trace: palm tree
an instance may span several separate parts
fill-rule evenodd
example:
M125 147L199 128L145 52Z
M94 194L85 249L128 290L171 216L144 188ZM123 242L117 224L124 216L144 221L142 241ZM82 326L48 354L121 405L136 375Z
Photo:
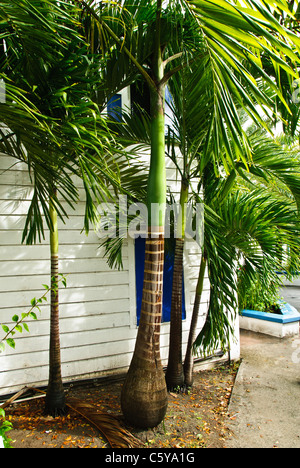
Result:
M181 223L176 227L175 240L175 252L172 293L171 310L169 354L166 376L167 388L171 390L185 387L184 369L182 359L182 335L183 257L185 239L186 217L187 204L192 202L190 186L193 180L199 176L199 156L207 128L204 121L200 123L202 108L209 112L209 105L212 105L211 92L208 85L213 80L208 80L209 68L207 60L200 61L195 61L190 67L179 72L170 80L169 85L172 98L170 105L172 128L168 132L168 138L167 153L173 162L180 176L181 183L180 198ZM180 150L180 157L177 156L176 147Z
M97 218L96 206L110 195L108 188L110 184L119 189L118 169L113 157L105 158L118 148L112 138L98 108L91 99L99 80L99 62L90 54L88 45L84 42L76 8L70 3L57 6L56 2L43 2L26 2L27 8L23 10L14 1L7 9L0 12L7 22L6 27L2 35L4 48L1 65L1 76L5 76L8 84L7 101L1 105L1 119L5 126L1 128L1 150L27 164L33 185L33 195L26 219L22 240L30 244L45 237L44 219L50 233L51 271L51 307L49 379L46 400L46 412L55 416L65 411L65 397L62 383L59 332L58 263L58 217L62 220L68 215L61 201L63 200L73 209L78 198L78 190L73 176L78 176L82 179L86 195L85 228L88 232L90 222L95 222ZM50 29L49 42L55 52L45 46L38 47L38 42ZM31 37L32 28L35 33L35 42Z
M191 74L185 81L183 72L179 79L175 76L171 79L170 84L174 100L173 111L175 118L176 135L175 140L180 148L183 158L183 170L178 169L181 175L182 187L190 185L186 181L191 181L190 164L198 158L200 162L198 168L198 177L205 179L206 165L210 157L206 150L210 151L213 147L202 145L205 140L204 134L209 135L208 127L209 123L213 126L213 120L217 121L217 116L211 108L205 97L210 96L210 102L216 101L217 109L228 104L229 99L224 99L225 104L217 101L209 84L215 85L215 64L213 60L209 67L206 63L206 69L197 74L201 67L198 63L186 72ZM169 358L166 376L168 388L184 387L184 383L189 387L192 383L192 366L193 360L192 353L196 330L197 320L203 287L204 275L207 262L207 252L204 246L200 267L191 325L184 365L182 367L181 356L181 314L182 282L182 264L183 260L182 249L175 249L175 254L182 256L176 260L181 266L174 271L174 288L173 295L171 320ZM216 171L216 166L224 167L225 171L231 171L227 156L235 145L229 142L233 137L236 142L234 132L230 133L226 142L226 131L222 128L219 133L225 136L223 140L225 151L219 145L219 151L214 151L210 159L215 162L215 167L209 166L211 171ZM207 33L206 40L216 40L215 29L218 28L218 39L221 43L220 28L221 24L217 25L212 18L212 5L204 5L208 2L194 2L196 6L201 5L201 21L207 21L214 27L214 34L210 27L204 31ZM290 112L286 103L280 94L276 96L278 108L280 103L285 119ZM284 93L285 100L291 87L288 81L292 79L288 72L284 71L286 78ZM230 129L238 128L242 121L238 118L232 120ZM256 66L252 71L265 80L266 74L264 70L258 70ZM206 89L201 89L201 80L205 76L209 78L206 83ZM247 137L244 157L247 158L247 151L250 147ZM247 101L238 101L245 111L249 112L244 105ZM227 191L234 176L234 171L227 183ZM199 123L201 112L207 121ZM245 168L246 160L240 155L243 160L239 165ZM219 12L225 13L225 6L223 2ZM176 239L176 244L181 245L184 239ZM228 109L228 115L240 115ZM275 107L273 102L269 102L270 108ZM171 156L176 154L172 147ZM216 6L220 6L220 2L214 2ZM173 157L174 162L177 166L176 157ZM248 84L244 89L249 92ZM224 91L220 91L219 95L224 95ZM233 92L233 88L229 87L229 91ZM209 11L208 18L204 15ZM227 324L224 316L225 329ZM236 67L231 73L236 73ZM263 124L260 119L255 119ZM221 19L222 26L225 23ZM195 177L196 171L191 177ZM231 18L229 22L235 21ZM267 53L264 58L268 57ZM239 147L239 151L243 148Z
M136 69L149 86L151 114L151 154L147 193L148 221L148 236L146 244L145 273L141 316L135 351L122 392L122 409L127 420L136 425L144 427L153 427L163 419L167 408L167 394L164 374L160 356L160 328L162 308L164 246L164 229L166 194L165 139L165 89L168 79L182 66L182 56L187 54L192 44L195 49L197 45L194 39L183 35L183 20L188 26L193 19L188 10L184 13L177 9L174 2L169 2L163 9L162 0L148 2L143 1L121 2L114 8L120 8L120 15L127 28L123 39L119 39L121 30L118 35L102 20L101 11L99 16L87 5L87 9L103 28L120 46L124 56L132 62ZM179 28L173 35L172 31L176 20ZM178 42L179 37L183 44Z
M234 175L228 185L228 180L218 181L209 176L202 182L208 208L206 223L205 243L211 288L210 302L206 323L194 343L194 350L212 351L220 345L226 348L231 326L224 313L237 304L237 270L242 269L239 277L240 287L246 290L258 277L264 285L273 282L280 283L276 273L281 267L284 256L291 273L299 268L299 179L300 175L299 154L283 147L259 131L251 135L253 151L253 160L248 173L238 164ZM282 251L282 244L290 245L287 253ZM218 190L210 190L219 186ZM231 287L232 294L228 296Z
M203 143L202 169L212 157L217 163L220 155L224 155L222 163L226 171L237 154L245 161L245 154L250 157L250 148L238 117L237 104L247 109L251 117L263 123L255 104L270 105L270 99L262 92L248 69L247 64L260 71L272 90L283 100L281 93L261 67L260 54L271 52L273 62L297 75L286 63L282 57L284 53L292 60L298 60L290 44L292 40L298 48L299 42L297 36L286 30L270 13L269 5L248 0L241 6L239 2L194 0L190 2L184 0L173 2L135 0L131 1L118 1L107 14L103 4L94 1L82 2L90 16L95 19L102 42L111 44L110 39L114 40L113 58L117 57L132 63L138 73L146 82L150 89L151 109L151 154L148 185L149 233L147 240L142 313L134 354L122 392L122 407L126 419L136 426L155 426L163 419L167 406L167 396L159 349L159 339L162 297L163 240L164 205L166 200L164 117L164 90L169 79L195 59L207 61L212 68L214 90L212 98L213 114L210 120L210 126ZM287 3L278 0L275 5L288 11ZM151 208L161 205L161 211L151 213ZM245 93L243 86L246 82L250 91Z
M247 172L242 163L237 163L230 176L221 182L213 179L212 173L202 178L202 186L206 208L204 259L209 264L209 275L211 286L211 296L206 323L195 342L197 320L202 291L202 272L200 268L192 321L184 367L187 385L192 385L193 361L193 351L201 350L205 352L214 350L221 343L226 348L231 326L223 312L237 306L237 277L238 265L242 265L239 276L239 291L247 290L258 276L263 284L279 283L279 279L275 272L280 268L284 256L282 250L275 247L285 242L290 245L289 254L285 261L289 264L291 273L297 269L299 250L297 229L299 200L299 156L297 152L268 137L264 132L256 128L249 136L253 150L251 163ZM242 256L236 256L238 250ZM230 296L230 290L235 293Z
M187 200L191 182L195 177L205 180L206 164L203 160L209 161L209 157L205 156L205 135L209 134L210 119L216 118L210 104L214 101L212 85L214 81L212 66L202 60L201 64L195 63L187 69L172 78L169 84L173 99L172 111L173 117L172 125L175 130L173 137L173 143L169 144L168 154L172 159L180 175L182 187L186 190L185 200ZM172 389L192 385L193 342L196 336L196 331L200 302L203 289L204 276L207 263L207 254L205 246L202 250L202 256L197 285L191 325L184 364L182 364L181 349L182 345L181 318L183 250L184 232L182 238L175 241L179 248L175 249L175 263L181 266L174 271L173 287L177 290L173 290L171 316L169 358L166 376L168 388ZM226 152L221 151L221 153L217 153L217 157L212 155L211 159L214 163L214 168L210 163L209 168L214 173L225 163L225 170L231 170L232 162L226 161ZM174 144L179 147L182 157L182 165L176 156ZM225 187L227 191L235 176L235 171L233 171ZM247 164L244 158L237 166L245 169ZM242 123L240 117L236 125ZM233 147L230 142L231 135L229 139L229 147ZM184 196L183 190L180 199ZM204 118L201 122L201 114Z
M146 241L144 281L141 315L135 350L123 388L121 398L122 408L125 418L133 424L142 427L154 427L163 420L167 409L167 394L163 369L160 354L160 327L162 312L163 280L164 248L164 228L166 192L165 143L165 93L166 79L162 40L162 1L158 0L154 14L150 22L154 38L154 42L149 63L151 72L150 98L151 106L151 155L147 196L147 204L149 220L148 237ZM152 212L155 205L161 211Z

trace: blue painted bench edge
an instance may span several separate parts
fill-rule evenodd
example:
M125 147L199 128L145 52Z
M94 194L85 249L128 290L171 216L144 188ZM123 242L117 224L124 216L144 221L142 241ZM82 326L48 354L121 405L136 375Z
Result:
M300 313L292 306L286 302L280 301L279 303L281 314L270 313L261 311L257 311L245 309L241 311L241 316L259 319L262 320L284 324L285 323L290 323L300 321Z

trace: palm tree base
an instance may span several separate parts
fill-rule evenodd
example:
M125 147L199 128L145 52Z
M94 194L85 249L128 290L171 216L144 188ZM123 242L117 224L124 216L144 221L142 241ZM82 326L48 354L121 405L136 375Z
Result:
M65 394L60 392L53 392L51 393L47 393L46 397L45 404L44 414L47 415L54 417L52 418L63 416L67 414L68 410L68 408L65 402Z
M183 392L186 388L183 370L182 366L180 366L180 368L177 372L173 372L175 371L169 368L168 367L166 374L166 382L168 391L175 392L179 391Z
M52 408L45 408L44 413L45 416L51 416L54 418L62 417L67 415L68 411L68 409L66 405L64 408L56 408L58 407Z
M132 364L129 370L122 390L121 399L121 405L123 414L126 421L132 426L143 429L156 427L162 422L167 412L168 398L164 372L162 366L147 370L135 365L136 360L133 359Z
M193 385L193 380L194 382L193 375L193 365L192 367L188 369L184 369L185 377L185 386L187 389L192 387Z

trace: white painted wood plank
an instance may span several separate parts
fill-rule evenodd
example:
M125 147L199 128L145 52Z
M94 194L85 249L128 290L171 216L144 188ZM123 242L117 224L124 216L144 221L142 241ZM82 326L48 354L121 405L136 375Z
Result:
M1 215L0 213L0 240L1 238L1 232L11 230L9 231L19 230L19 231L24 229L25 223L25 216L21 216L17 215L16 216L12 215Z
M5 170L13 166L13 169L17 171L23 170L27 170L27 166L25 163L21 162L20 162L15 158L13 158L13 157L3 153L0 153L0 166L1 170Z
M127 342L135 338L136 331L130 329L126 335L124 333L124 327L128 327L129 319L129 314L114 314L105 317L101 324L90 317L84 324L80 323L73 329L71 323L64 320L61 321L61 349L67 351L70 360L72 360L74 355L74 349L80 347L88 347L93 345L102 346L107 351L107 346L113 343L114 351L112 354L119 352L118 344L122 341ZM5 350L0 356L0 365L1 371L7 371L24 366L26 365L21 363L24 355L33 355L34 362L36 362L36 355L40 355L41 352L48 352L49 348L49 335L50 325L43 323L44 335L33 336L31 332L26 339L21 333L15 337L15 348L14 350L7 345ZM82 326L90 326L90 330L83 330ZM67 334L64 329L68 330Z
M62 322L63 327L68 329L68 333L61 329L61 348L73 353L74 347L87 347L91 345L96 345L115 342L115 350L119 341L135 340L137 330L130 330L124 335L124 327L128 322L128 314L118 314L118 315L106 317L106 328L102 327L103 323L94 318L94 328L86 329L73 330L70 325L64 319ZM49 323L43 325L47 332L43 335L35 336L26 333L26 338L20 333L15 340L16 346L15 351L8 347L5 353L6 357L10 356L12 360L19 360L17 356L27 353L34 353L42 351L47 351L49 348ZM92 318L90 321L83 324L83 327L92 326Z
M132 351L118 355L106 357L100 357L96 359L90 359L85 363L82 361L75 365L77 366L72 365L69 370L69 365L67 364L63 366L64 376L64 381L74 380L78 380L82 378L86 378L97 377L104 375L111 374L113 368L113 374L122 372L122 373L126 371L130 363L132 356Z
M190 287L192 291L195 291L198 280L198 278L190 278L189 281ZM210 289L210 283L208 278L205 278L204 280L203 287L203 291L209 291Z
M67 382L89 378L95 378L103 375L125 371L129 364L131 359L131 353L120 355L115 356L93 359L86 362L84 360L74 364L67 363L62 365L63 382ZM31 368L14 371L13 373L5 372L0 375L0 395L4 395L14 393L26 385L30 385L38 387L47 385L49 371L47 366L43 366L38 368Z
M90 316L102 316L122 312L129 312L129 298L121 298L119 299L112 299L97 301L78 303L60 304L60 314L62 318L75 318L80 317L84 319ZM11 317L16 314L20 315L28 312L28 307L9 307L9 308L0 308L0 323L11 323ZM33 334L40 332L40 323L49 319L49 304L45 304L41 306L41 315L37 314L39 319L36 321L27 322L31 324L30 328Z
M102 300L108 300L114 298L129 298L129 285L111 285L109 286L90 287L77 289L75 288L68 288L64 290L60 289L60 302L61 304L65 303L90 302ZM21 307L25 304L30 304L32 297L39 297L46 290L42 289L39 290L25 291L19 291L17 295L16 292L5 292L1 293L0 298L1 301L0 308L6 308L10 305L13 307Z
M45 244L41 244L37 245L28 245L2 246L0 244L0 260L4 261L11 260L9 261L34 260L40 260L38 259L47 260L50 256L50 247ZM95 258L103 259L102 251L99 248L99 243L94 244L84 244L76 245L68 244L60 246L59 253L60 259L90 259Z
M60 318L61 347L73 347L79 344L88 346L91 343L104 343L112 341L118 341L122 339L130 339L131 335L136 333L136 330L129 330L124 334L124 327L129 327L129 311L124 311L117 313L112 312L99 314L93 316L72 318ZM16 348L14 350L7 346L5 353L6 356L10 355L15 356L18 354L29 353L36 351L47 350L49 346L49 340L50 324L49 320L39 320L35 321L27 321L30 332L19 333L15 335ZM0 338L4 337L4 333L1 329ZM114 339L118 335L118 339ZM92 341L97 339L100 341Z
M25 386L32 386L36 387L43 386L47 385L49 372L48 366L45 366L38 369L30 367L19 370L15 370L12 372L4 372L0 374L0 395L5 395L15 393Z
M19 277L25 276L44 275L48 271L50 276L50 260L36 260L8 261L0 262L0 290L3 277L12 278L17 282ZM59 259L59 268L60 272L67 275L71 273L74 274L86 274L100 273L105 272L108 276L111 273L117 273L119 270L112 270L107 263L106 259L100 258L90 258L69 259ZM123 258L124 271L128 271L128 258ZM44 282L41 280L39 286ZM46 282L48 285L49 279Z
M82 233L78 230L72 229L74 230L61 230L58 235L59 239L59 246L74 244L72 245L92 244L101 245L98 237L93 231L88 235ZM10 231L5 230L0 232L0 241L2 246L9 245L20 245L22 238L22 231ZM45 236L45 243L49 244L49 233L50 232L46 231Z
M69 274L67 278L67 288L80 288L115 285L124 285L129 283L129 273L126 271L111 271L102 273L96 272L89 272L74 274ZM25 276L18 276L17 282L15 277L4 277L0 278L0 289L1 287L0 297L3 292L17 291L22 290L24 291L39 290L42 284L50 285L50 275L37 275L33 276L29 274ZM63 285L60 285L60 289L64 290Z
M93 359L123 355L121 354L125 353L132 352L134 348L134 340L119 340L117 347L114 341L97 344L89 344L85 346L74 346L72 349L61 347L61 358L62 364L73 362L87 361ZM1 355L0 360L1 372L9 372L13 370L17 370L32 367L36 367L47 366L49 361L49 353L47 348L45 351L23 353L18 355Z
M0 168L0 185L7 185L21 187L19 188L26 187L32 187L32 184L29 177L27 170L23 171L13 170L8 170L4 172L2 172L1 166Z
M0 178L0 200L24 200L31 201L34 192L33 187L28 176L27 178L25 173L15 171L6 173L5 177ZM86 194L84 189L80 183L80 186L76 186L78 197L78 203L85 204L85 198Z
M29 186L20 186L19 184L5 185L1 185L0 183L0 200L31 200L33 195L33 191L31 187Z
M26 219L26 215L0 215L0 231L4 231L10 230L13 231L23 231L25 226ZM81 232L84 226L84 220L82 215L76 215L76 211L75 213L70 213L69 218L66 218L64 223L59 219L59 232L66 230L75 230ZM92 226L91 228L90 235L94 234L93 233ZM46 226L44 231L47 231ZM0 232L0 237L2 233Z
M14 200L0 200L0 213L3 215L27 215L31 203L28 199L23 201L18 199ZM75 205L76 213L81 216L84 216L85 212L85 202L80 202ZM71 215L74 211L66 202L62 201L61 204L66 212Z

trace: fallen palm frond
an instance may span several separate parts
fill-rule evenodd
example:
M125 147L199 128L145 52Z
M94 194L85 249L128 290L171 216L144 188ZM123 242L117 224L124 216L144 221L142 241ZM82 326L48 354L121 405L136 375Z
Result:
M7 400L2 404L1 403L0 408L4 409L9 406L17 399L21 396L28 391L28 387L24 386L26 387L23 388L17 393Z
M91 424L96 427L109 444L111 448L137 448L143 446L143 442L136 438L127 430L123 427L120 421L117 417L105 412L101 411L95 406L93 405L74 398L68 398L66 404L69 408L76 412L86 419ZM46 393L42 390L30 387L24 387L0 406L3 409L11 405L19 398L28 392L33 391L46 397Z
M88 403L72 398L68 398L67 403L66 401L67 406L82 416L90 423L98 429L108 442L111 448L134 448L141 447L142 443L123 427L117 417L104 412L100 412L96 407Z

